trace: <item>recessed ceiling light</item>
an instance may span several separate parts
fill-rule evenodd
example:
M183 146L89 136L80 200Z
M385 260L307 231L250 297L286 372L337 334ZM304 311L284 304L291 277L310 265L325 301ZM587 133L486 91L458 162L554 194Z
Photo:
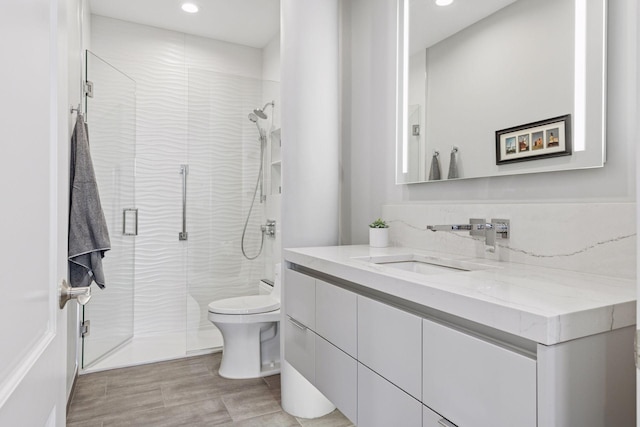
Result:
M198 6L192 3L185 3L181 5L183 11L190 13L194 13L198 12L199 9Z
M447 6L453 3L453 0L435 0L436 5L441 6Z

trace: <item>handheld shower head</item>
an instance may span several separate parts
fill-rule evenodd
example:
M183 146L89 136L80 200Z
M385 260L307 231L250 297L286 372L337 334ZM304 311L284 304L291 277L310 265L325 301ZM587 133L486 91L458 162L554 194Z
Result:
M269 117L265 114L264 110L269 106L274 107L274 101L272 101L267 103L261 108L257 108L253 110L253 113L258 117L262 119L266 119Z
M253 113L249 113L248 116L249 120L253 123L255 123L259 133L261 139L265 138L266 134L265 130L261 128L259 123L258 122L259 118L257 114Z

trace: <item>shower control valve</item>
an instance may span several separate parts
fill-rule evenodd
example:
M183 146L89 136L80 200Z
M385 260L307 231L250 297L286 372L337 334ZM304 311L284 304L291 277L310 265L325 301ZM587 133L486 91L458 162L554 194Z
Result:
M267 220L266 224L262 225L261 224L261 229L264 234L270 237L275 237L276 231L276 221L274 220L267 219Z

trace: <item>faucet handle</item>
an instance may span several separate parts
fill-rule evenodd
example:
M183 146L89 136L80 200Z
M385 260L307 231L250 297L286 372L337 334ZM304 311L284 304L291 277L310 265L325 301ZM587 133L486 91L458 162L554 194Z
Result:
M510 220L506 219L498 219L492 218L491 221L492 229L495 231L496 235L504 239L509 238L510 234Z
M487 224L485 218L472 218L468 221L471 225L471 229L469 234L472 236L477 236L484 237L485 235L485 229Z
M485 244L488 252L495 252L496 242L497 237L505 238L509 238L509 220L503 219L491 219L491 223L487 224L487 227L485 231Z

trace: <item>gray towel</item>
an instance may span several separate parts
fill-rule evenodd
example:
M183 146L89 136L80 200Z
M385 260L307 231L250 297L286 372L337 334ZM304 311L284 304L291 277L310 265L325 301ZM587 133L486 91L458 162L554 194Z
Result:
M70 178L70 198L68 252L70 283L72 287L89 286L94 280L100 288L104 288L105 282L102 260L106 251L110 249L110 242L105 217L101 206L95 174L89 151L88 128L81 114L78 114L71 141Z
M440 180L441 178L441 172L439 160L439 153L435 152L432 158L431 166L429 176L429 180Z
M448 174L448 179L453 179L458 178L458 173L457 162L456 157L457 149L454 148L451 152L450 159Z

